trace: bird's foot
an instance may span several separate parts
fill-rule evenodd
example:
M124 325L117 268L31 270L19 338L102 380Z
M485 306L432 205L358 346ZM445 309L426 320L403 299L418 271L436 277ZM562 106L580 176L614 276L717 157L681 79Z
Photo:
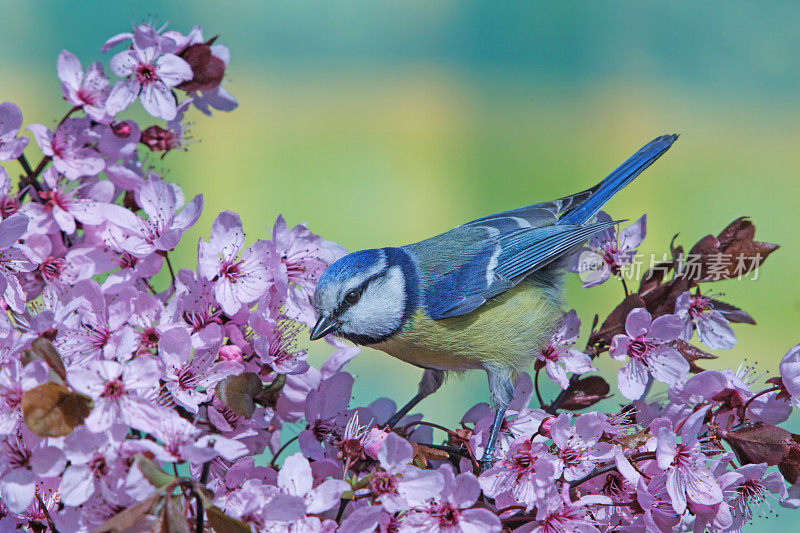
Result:
M484 473L491 468L496 460L493 454L484 453L482 457L479 462L480 473Z

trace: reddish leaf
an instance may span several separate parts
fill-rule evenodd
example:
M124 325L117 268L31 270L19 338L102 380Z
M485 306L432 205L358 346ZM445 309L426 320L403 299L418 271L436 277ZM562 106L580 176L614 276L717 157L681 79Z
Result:
M94 529L92 533L119 533L131 531L135 528L141 528L146 521L154 522L154 517L148 516L154 508L163 503L164 495L157 493L144 501L123 510L112 517L98 528Z
M614 336L625 332L625 321L628 315L634 308L645 307L645 302L638 294L634 293L626 297L609 315L603 323L599 331L595 332L590 340L590 344L601 342L609 345Z
M732 278L745 275L761 265L772 252L780 247L776 244L754 241L755 227L746 217L740 217L727 226L716 238L711 235L704 236L690 251L690 259L693 259L692 264L688 265L685 275L692 286L698 283Z
M55 437L67 435L77 426L81 424L91 411L91 399L81 394L71 391L64 386L56 383L49 382L38 386L24 393L22 399L22 408L24 420L29 429L39 436L46 437Z
M737 241L749 240L753 240L755 233L755 227L748 217L738 217L719 233L717 239L722 247L726 248Z
M31 348L22 352L21 360L24 366L36 359L43 360L51 370L62 382L66 380L66 372L64 363L59 353L48 339L42 336L35 339L31 344Z
M251 529L249 525L225 514L222 510L215 506L209 506L206 510L208 522L215 533L251 533Z
M561 403L560 408L573 411L587 408L604 399L610 397L610 386L602 377L594 375L583 378L578 378L567 390L567 395L565 400Z
M779 465L779 470L787 481L791 484L795 484L800 478L800 436L796 434L791 434L791 439L788 452L781 463Z
M262 384L261 380L257 374L253 372L246 372L239 375L226 377L216 385L215 392L216 397L225 405L237 414L249 418L253 415L255 408L254 398L261 394L262 390Z
M676 278L666 283L659 285L642 297L645 302L645 306L654 318L662 315L674 313L676 301L678 297L689 289L689 284L684 278Z
M732 431L720 431L720 436L730 445L742 464L757 463L765 462L771 466L781 463L787 456L793 442L791 433L777 426L766 424L759 424Z
M714 299L709 299L714 309L721 312L728 321L736 323L745 323L755 325L756 322L748 313L741 309L730 304Z
M667 273L674 268L674 263L671 261L667 261L656 264L645 272L640 283L638 292L640 295L644 295L656 288L663 282Z
M695 364L695 361L703 359L716 359L717 357L686 342L680 339L677 339L669 344L678 351L689 363L691 372L696 373L704 370Z

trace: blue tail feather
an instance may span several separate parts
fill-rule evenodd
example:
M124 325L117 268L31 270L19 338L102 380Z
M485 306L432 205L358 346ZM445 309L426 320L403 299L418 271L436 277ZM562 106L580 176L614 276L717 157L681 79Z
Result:
M583 202L571 209L559 219L558 224L583 224L592 218L608 200L629 183L667 151L678 138L677 134L659 136L643 147L622 164L600 183L596 186L589 197Z

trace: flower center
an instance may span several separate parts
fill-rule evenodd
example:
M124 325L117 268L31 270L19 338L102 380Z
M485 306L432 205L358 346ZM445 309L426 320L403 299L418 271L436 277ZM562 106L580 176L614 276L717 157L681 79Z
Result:
M241 262L236 262L232 263L223 263L220 274L226 279L232 283L236 283L242 275L240 268Z
M648 352L649 346L642 336L631 342L628 347L628 355L631 357L641 358Z
M156 330L152 327L150 327L141 332L140 337L140 342L144 347L148 348L152 348L156 346L159 340L159 335Z
M82 88L78 91L76 95L78 99L86 105L94 105L96 102L95 96L92 92Z
M143 63L139 64L136 70L136 77L138 82L143 85L146 85L155 81L159 79L154 65L149 63Z
M88 463L90 469L98 478L106 476L109 473L110 469L107 463L104 455L100 453L95 453Z
M370 490L379 496L385 494L398 494L398 482L397 478L387 472L375 471L372 475L370 482Z
M433 514L433 516L438 519L439 527L454 527L458 526L460 519L460 511L448 502L443 502Z
M100 397L106 398L110 400L117 400L121 399L124 393L124 385L120 379L115 379L105 383L104 389Z
M185 390L189 390L194 389L196 385L199 380L199 376L195 374L193 369L187 365L179 371L178 378L178 383L181 388Z
M49 257L43 261L39 267L42 278L46 281L51 282L57 279L63 271L66 264L65 260L63 258Z
M20 206L18 201L14 199L7 197L3 197L0 201L0 216L4 219L17 212Z
M711 308L710 300L702 296L693 296L690 300L688 311L689 314L692 319L695 319Z

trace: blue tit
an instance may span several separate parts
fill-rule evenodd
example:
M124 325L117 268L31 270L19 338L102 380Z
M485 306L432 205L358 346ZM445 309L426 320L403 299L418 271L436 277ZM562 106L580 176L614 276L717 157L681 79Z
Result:
M350 253L329 266L319 279L312 300L318 320L310 335L312 340L331 334L382 351L425 370L417 394L389 423L396 423L410 408L441 385L446 371L484 370L488 376L491 404L497 413L482 461L484 467L492 462L494 444L513 391L514 378L528 367L537 352L546 345L561 319L566 261L593 235L618 222L595 222L595 215L606 202L670 148L678 135L662 135L644 146L596 186L570 196L482 217L436 236L406 246L371 249Z

